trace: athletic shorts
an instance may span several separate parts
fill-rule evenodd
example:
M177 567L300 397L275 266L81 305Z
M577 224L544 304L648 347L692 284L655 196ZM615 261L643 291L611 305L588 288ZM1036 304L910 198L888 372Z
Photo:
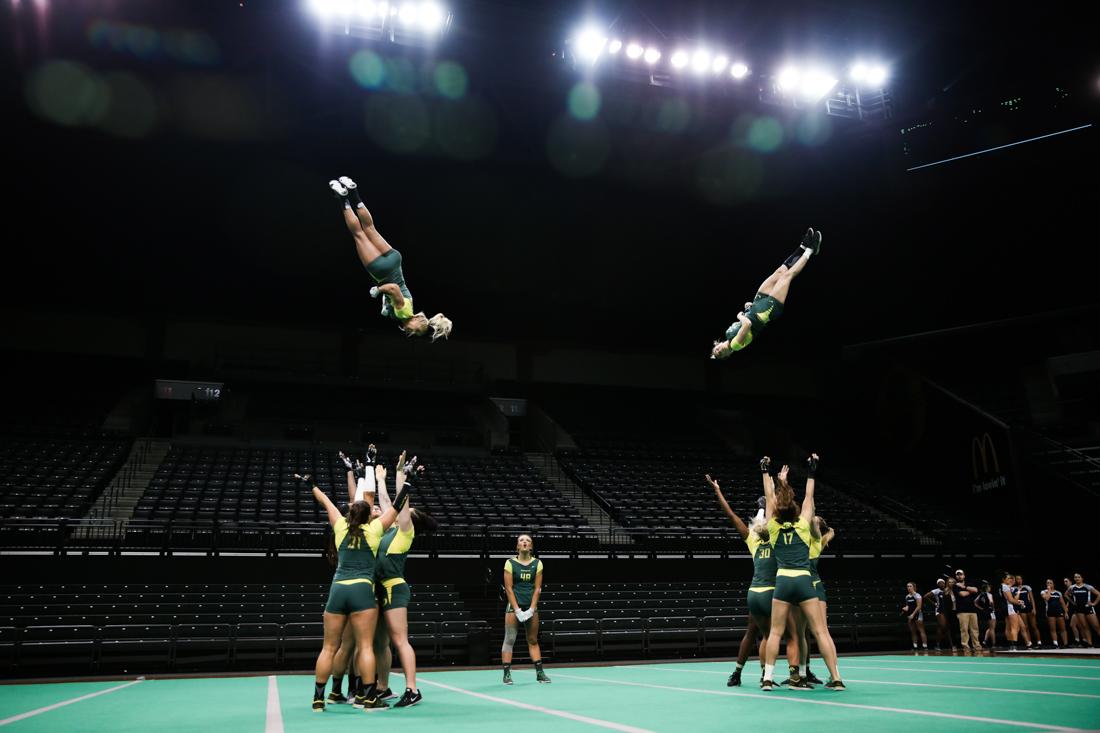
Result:
M747 594L747 605L750 616L758 616L770 619L771 615L774 588L768 588L765 590L755 591L750 589Z
M914 620L918 622L923 622L923 612L919 612Z
M816 600L818 596L809 574L795 576L777 575L776 584L773 596L774 600L782 601L793 604L799 604L807 600Z
M407 583L403 582L392 585L388 588L381 582L379 582L376 595L379 607L385 612L392 609L401 608L408 608L411 600L411 590Z
M746 314L753 326L754 334L780 316L783 311L783 303L772 296L758 293L751 305L748 313Z
M343 615L347 615L361 611L377 608L374 589L372 583L368 581L359 583L343 584L336 582L332 583L325 610L330 613Z
M1086 615L1095 615L1095 607L1087 605L1082 609L1077 612Z
M505 613L514 613L514 610L509 602L506 606ZM538 617L538 613L537 608L532 618L533 619ZM525 623L524 621L520 623ZM529 605L526 607L529 608Z
M823 582L819 578L812 581L818 599L823 602L827 602L827 596L825 587Z
M402 265L402 257L399 251L395 249L391 250L375 259L366 266L367 271L375 281L380 283L387 282L393 282L392 277L395 272L400 273Z

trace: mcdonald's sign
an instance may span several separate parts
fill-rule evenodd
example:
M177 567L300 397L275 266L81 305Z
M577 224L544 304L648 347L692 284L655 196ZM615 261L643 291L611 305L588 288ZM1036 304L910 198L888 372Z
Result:
M973 493L981 493L989 490L1007 485L1007 479L1001 470L998 453L994 442L989 432L972 437L971 446L971 461L973 481Z

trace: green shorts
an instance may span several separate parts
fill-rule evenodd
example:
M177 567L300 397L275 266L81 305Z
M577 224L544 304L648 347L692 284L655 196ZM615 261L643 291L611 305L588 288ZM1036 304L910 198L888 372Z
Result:
M394 273L400 273L402 265L402 257L399 251L395 249L391 250L380 256L375 259L366 266L367 271L375 281L379 283L395 281L393 277Z
M756 591L750 589L747 594L748 598L747 607L750 616L759 617L770 619L774 589L770 588L766 590Z
M782 601L793 604L799 604L806 600L817 599L818 595L812 583L811 577L808 573L804 575L792 576L778 575L776 579L776 585L774 593L774 600Z
M373 609L377 607L373 585L370 581L350 584L332 583L325 611L334 614L347 615L361 611Z
M757 293L747 315L753 327L754 333L758 333L762 328L779 317L783 311L783 303L769 295Z
M825 587L823 582L819 578L815 579L812 579L812 583L817 595L818 599L823 602L827 602L827 596Z
M407 583L403 581L387 588L383 582L379 582L377 589L377 599L380 607L384 612L392 609L401 608L408 608L411 600L411 590Z

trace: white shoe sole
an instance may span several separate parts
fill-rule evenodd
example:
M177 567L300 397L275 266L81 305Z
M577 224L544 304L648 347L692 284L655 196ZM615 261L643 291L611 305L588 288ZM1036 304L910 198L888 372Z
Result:
M341 176L338 180L343 186L350 190L357 188L357 184L353 180L345 176Z

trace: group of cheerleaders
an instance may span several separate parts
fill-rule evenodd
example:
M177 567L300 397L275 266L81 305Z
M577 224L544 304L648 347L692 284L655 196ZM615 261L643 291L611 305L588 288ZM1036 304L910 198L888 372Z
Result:
M759 635L762 639L760 661L762 668L760 688L771 692L776 686L774 671L781 639L785 637L789 676L782 684L793 690L809 690L822 682L810 671L807 630L812 633L831 677L824 687L835 692L847 689L839 673L835 646L827 625L827 595L817 567L822 551L834 537L834 532L815 511L815 476L819 461L817 454L812 454L806 461L807 478L804 496L800 505L788 480L789 466L783 466L776 476L770 457L761 458L760 466L764 490L756 516L747 525L729 506L717 481L708 474L705 478L712 488L721 507L747 544L753 557L754 571L747 598L749 624L740 646L736 667L727 680L727 686L740 686L742 670Z
M1045 588L1039 593L1043 603L1036 605L1033 588L1024 582L1022 576L1003 572L998 598L987 581L982 581L978 587L966 586L964 573L960 569L955 576L937 580L937 587L922 596L913 582L908 583L902 612L906 615L913 648L928 650L928 643L924 626L923 611L927 607L932 609L936 622L936 650L949 645L952 651L956 650L948 619L950 609L959 613L965 596L973 596L966 609L972 606L979 619L987 622L980 644L990 649L997 646L997 616L1000 609L1005 619L1005 635L1009 649L1015 651L1022 636L1025 650L1043 646L1037 618L1037 610L1041 607L1046 616L1051 646L1055 648L1068 648L1067 619L1076 646L1093 647L1093 631L1100 645L1100 625L1095 608L1100 601L1100 591L1085 582L1081 573L1063 579L1064 591L1058 591L1054 579L1046 579ZM967 632L961 624L963 649L970 649Z
M332 531L329 557L336 567L323 616L323 645L316 661L312 711L323 712L328 704L348 704L367 711L389 708L385 701L396 697L389 686L392 650L396 650L405 678L406 689L394 708L412 707L423 700L416 683L416 656L408 638L408 608L412 593L404 577L406 560L415 536L433 532L439 524L430 514L411 507L409 500L410 478L425 471L415 457L407 460L404 451L398 459L395 477L396 498L391 501L386 487L387 469L376 461L377 449L371 444L363 462L338 454L347 467L348 505L343 513L309 475L293 475L325 509ZM504 587L509 601L505 613L505 638L502 654L504 684L513 685L511 674L512 648L521 624L524 628L538 683L551 683L543 668L538 638L537 606L542 586L542 562L533 556L533 540L528 534L517 538L517 555L504 563ZM345 673L349 679L347 697L342 693ZM330 676L334 685L326 698L325 692Z
M329 188L335 196L348 231L352 236L360 262L376 283L370 290L371 297L382 298L381 315L395 321L402 332L410 336L423 336L430 332L432 341L449 337L453 329L453 322L440 312L429 318L413 308L413 297L404 279L402 254L390 245L377 229L373 217L362 201L355 181L345 175L329 182ZM782 314L792 282L804 269L812 256L821 253L822 233L811 228L806 231L798 247L759 287L752 301L747 301L731 326L726 330L724 338L713 343L709 358L722 360L748 347L765 328Z

